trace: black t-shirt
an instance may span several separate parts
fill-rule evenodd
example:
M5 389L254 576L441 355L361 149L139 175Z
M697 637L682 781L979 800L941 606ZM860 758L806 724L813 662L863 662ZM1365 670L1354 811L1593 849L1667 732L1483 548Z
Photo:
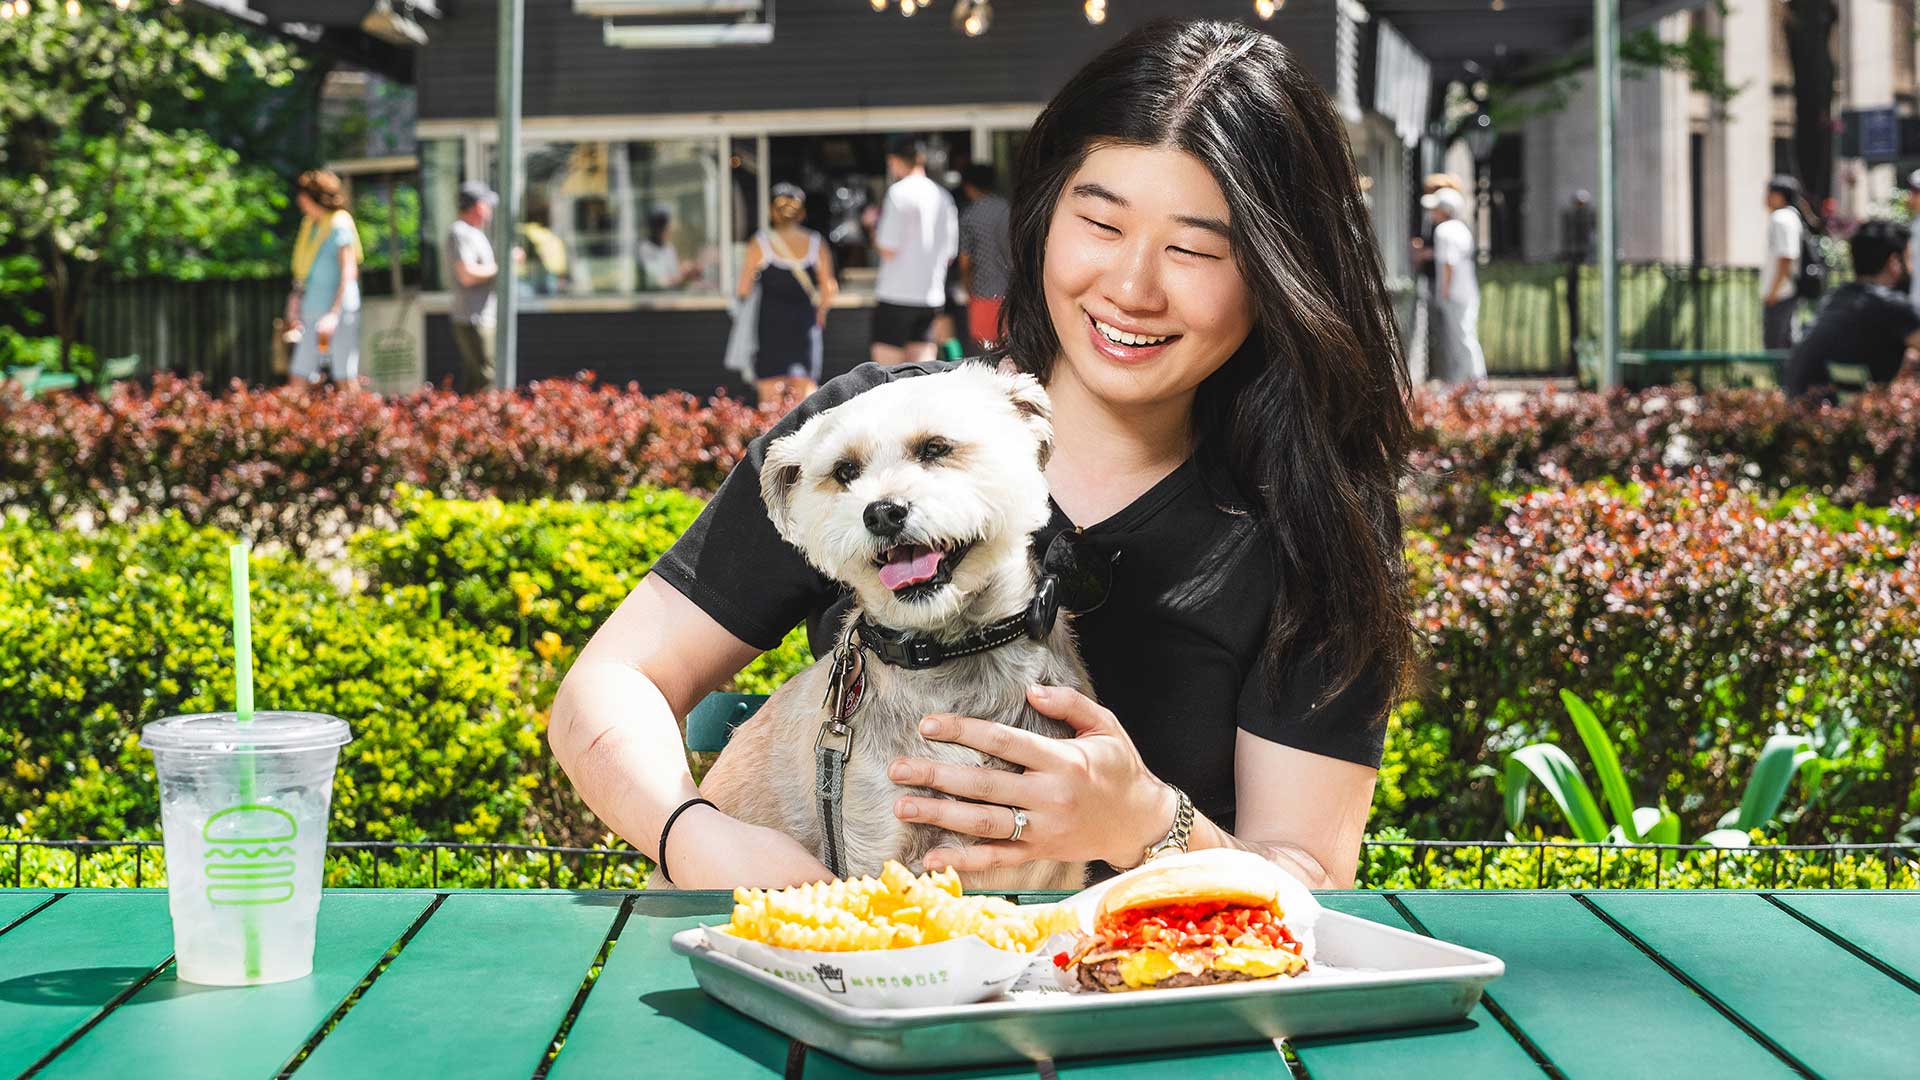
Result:
M1258 663L1276 593L1276 578L1264 532L1253 517L1218 506L1191 459L1125 508L1083 531L1096 548L1118 552L1109 595L1101 606L1075 618L1078 641L1097 695L1118 717L1154 774L1188 792L1198 809L1226 829L1235 821L1235 728L1284 745L1377 767L1384 739L1385 679L1360 679L1315 713L1310 707L1325 685L1318 662L1287 665L1296 675L1277 699ZM815 656L827 655L849 601L839 586L814 570L773 528L761 497L759 471L767 442L793 431L809 417L890 380L947 370L951 362L886 366L867 364L828 383L753 444L694 524L655 565L655 571L741 641L771 650L791 628L806 619ZM1073 524L1057 506L1039 544Z
M1908 336L1920 327L1920 314L1906 296L1882 285L1853 281L1834 289L1822 305L1814 322L1790 356L1783 381L1785 391L1791 398L1832 383L1830 364L1865 365L1874 383L1890 383L1901 368Z

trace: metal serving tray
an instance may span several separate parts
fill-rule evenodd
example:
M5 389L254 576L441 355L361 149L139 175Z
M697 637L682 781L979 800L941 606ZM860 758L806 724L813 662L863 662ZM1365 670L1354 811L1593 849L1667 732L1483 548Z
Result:
M1504 972L1504 963L1494 956L1327 909L1319 915L1315 969L1299 977L1188 988L1110 993L1019 994L974 1004L902 1009L853 1009L708 948L698 927L674 935L671 948L689 957L699 985L714 998L802 1042L871 1069L902 1070L1001 1063L1433 1025L1460 1020L1477 1004L1486 983Z

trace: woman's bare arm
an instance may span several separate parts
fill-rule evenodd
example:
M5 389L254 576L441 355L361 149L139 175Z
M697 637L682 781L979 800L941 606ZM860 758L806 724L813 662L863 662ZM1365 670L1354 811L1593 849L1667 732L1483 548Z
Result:
M1236 743L1237 833L1229 833L1197 814L1189 848L1229 847L1255 852L1285 867L1312 888L1351 888L1354 884L1366 822L1377 777L1377 769L1285 746L1239 730Z
M558 689L547 736L554 755L584 801L605 824L639 850L654 856L661 828L674 809L699 794L687 765L678 722L699 700L759 654L759 650L739 640L669 584L649 574L590 640ZM676 885L691 888L778 884L827 879L830 875L812 854L781 833L736 821L705 806L684 812L673 828L668 859Z

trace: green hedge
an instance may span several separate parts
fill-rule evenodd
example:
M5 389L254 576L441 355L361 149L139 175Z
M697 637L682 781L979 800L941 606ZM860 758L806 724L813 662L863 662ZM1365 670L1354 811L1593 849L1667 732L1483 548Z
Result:
M456 625L489 630L507 628L515 644L561 670L697 516L704 502L679 490L643 489L624 501L604 503L545 500L524 503L438 499L411 489L401 493L397 529L362 531L352 543L353 560L366 572L370 585L397 603L440 614ZM767 693L812 661L803 630L795 629L777 649L756 659L734 678L731 689L745 693Z
M1667 798L1696 834L1736 798L1756 749L1777 726L1807 727L1838 765L1810 808L1795 790L1783 835L1797 841L1889 839L1920 808L1909 653L1920 648L1920 580L1909 566L1913 513L1905 508L1854 515L1813 500L1763 505L1707 480L1541 493L1511 504L1503 522L1457 550L1413 536L1410 545L1430 677L1393 715L1371 825L1431 838L1501 836L1497 773L1503 754L1525 741L1551 737L1584 759L1554 696L1563 687L1581 692L1613 727L1639 799ZM336 803L336 839L425 838L594 845L611 839L575 796L542 744L548 702L571 657L700 510L697 499L675 491L646 491L618 503L452 501L406 492L395 528L357 536L340 587L308 563L259 557L255 603L261 706L313 708L347 717L362 738L348 750ZM225 707L230 695L224 534L169 520L75 536L10 524L0 534L0 820L41 837L156 835L150 760L129 738L140 722L178 710ZM736 678L737 690L768 691L811 660L799 631Z
M74 536L12 524L0 527L0 759L9 763L0 790L0 819L41 837L100 838L156 834L157 800L151 757L137 745L139 725L165 715L232 707L232 663L227 568L228 535L171 520ZM496 635L458 626L425 626L401 606L341 592L310 566L256 556L253 595L257 706L320 711L349 719L357 739L343 750L333 803L334 838L497 838L526 832L538 764L545 755L537 715L525 698L523 664Z

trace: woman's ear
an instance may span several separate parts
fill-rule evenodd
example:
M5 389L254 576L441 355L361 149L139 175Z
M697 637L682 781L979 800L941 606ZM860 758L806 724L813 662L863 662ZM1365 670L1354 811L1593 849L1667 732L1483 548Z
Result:
M1051 404L1045 390L1031 374L1000 371L995 375L1003 384L1014 408L1024 425L1038 442L1038 461L1043 469L1051 457L1053 446L1053 430L1051 424Z
M761 493L770 518L778 533L790 542L792 525L791 510L792 495L802 476L806 447L811 443L815 425L810 421L794 432L774 440L767 446L760 471Z

